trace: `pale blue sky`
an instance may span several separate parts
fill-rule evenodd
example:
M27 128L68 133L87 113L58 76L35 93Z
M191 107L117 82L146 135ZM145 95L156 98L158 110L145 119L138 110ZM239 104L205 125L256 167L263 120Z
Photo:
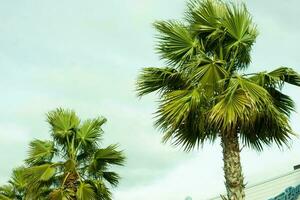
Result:
M134 92L134 84L139 70L146 66L160 66L165 65L154 52L154 31L151 24L154 20L167 19L180 19L183 15L186 0L112 0L108 1L90 0L8 0L0 0L0 72L1 76L0 121L0 182L4 183L9 177L11 169L22 163L26 154L28 142L34 138L47 138L49 134L48 126L45 121L45 112L60 106L74 109L84 118L103 115L109 119L105 127L105 144L120 143L128 158L126 166L119 169L123 178L120 185L114 192L114 200L182 200L188 195L198 200L205 199L223 191L223 178L221 152L218 142L214 145L205 145L203 150L186 153L169 145L161 145L160 134L153 127L153 113L155 109L155 97L151 96L138 100ZM246 1L260 31L260 35L254 48L250 71L262 71L284 65L292 67L300 71L300 58L299 54L300 40L300 2L296 0L253 0ZM250 184L290 170L294 164L299 164L300 139L294 139L291 149L279 150L275 147L267 148L265 152L259 153L248 150L242 151L242 159L246 181ZM300 105L299 88L288 87L287 92L296 100L298 113ZM295 131L300 133L300 120L298 114L294 114L291 121Z

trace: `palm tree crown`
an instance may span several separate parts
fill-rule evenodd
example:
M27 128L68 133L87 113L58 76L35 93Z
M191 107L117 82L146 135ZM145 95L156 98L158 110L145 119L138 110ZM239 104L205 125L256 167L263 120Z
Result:
M154 23L155 28L159 31L157 50L162 59L166 60L169 67L161 68L144 68L138 79L137 86L138 95L142 96L157 90L161 98L157 114L156 125L164 132L164 141L172 139L175 144L182 144L187 151L207 140L214 141L220 133L231 129L237 130L243 143L258 150L262 150L264 144L270 145L273 141L279 145L287 143L292 132L287 119L294 108L294 104L291 98L281 92L282 87L286 82L300 87L300 77L293 69L285 67L281 67L271 72L264 72L249 74L240 73L249 67L251 61L250 52L258 34L256 26L252 21L251 16L244 5L228 5L220 1L207 0L203 1L189 1L185 21L159 21Z

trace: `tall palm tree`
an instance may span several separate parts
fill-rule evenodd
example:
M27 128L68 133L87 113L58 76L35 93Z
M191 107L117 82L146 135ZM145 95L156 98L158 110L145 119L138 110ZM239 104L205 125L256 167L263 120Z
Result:
M163 141L170 141L175 145L181 145L188 151L203 144L207 141L215 142L216 138L220 138L223 152L225 184L227 191L227 199L234 200L245 200L244 183L240 159L241 144L257 150L263 150L264 145L270 145L275 143L279 146L287 144L293 133L289 124L289 117L294 108L294 102L290 97L282 93L283 86L287 83L300 87L300 75L290 68L281 67L269 72L263 72L246 74L242 72L249 67L251 60L250 52L258 34L256 26L252 21L251 17L244 4L227 4L222 1L212 0L190 0L188 4L184 22L172 20L155 22L154 26L159 32L158 37L157 52L166 62L169 67L153 68L144 68L138 77L137 86L138 95L142 96L156 91L160 97L159 106L156 113L156 125L163 133Z
M112 145L101 149L99 145L103 136L102 125L106 122L106 118L98 118L81 121L72 110L57 109L48 113L47 120L50 125L51 131L51 140L33 140L30 144L29 154L26 160L27 165L25 170L26 184L26 199L38 199L42 200L46 199L55 200L70 200L74 199L83 200L112 200L111 192L107 184L108 183L112 186L116 186L120 178L118 174L110 170L110 167L114 165L123 165L125 158L122 151L117 151L117 145Z

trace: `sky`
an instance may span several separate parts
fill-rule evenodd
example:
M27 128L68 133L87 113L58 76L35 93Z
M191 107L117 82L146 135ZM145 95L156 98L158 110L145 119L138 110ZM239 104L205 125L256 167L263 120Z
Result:
M182 19L185 9L186 0L112 0L108 1L94 0L8 0L0 0L0 89L1 93L0 104L0 183L6 183L14 166L21 165L27 153L29 141L35 138L44 139L49 138L49 127L46 122L45 113L58 107L74 109L82 119L104 116L109 120L104 127L105 133L103 146L113 143L118 143L127 156L126 166L116 168L122 177L119 187L113 189L114 200L184 200L187 196L200 200L215 196L224 191L221 148L218 140L213 144L207 144L201 149L187 153L169 144L161 144L161 135L153 125L153 114L156 108L157 97L153 95L140 99L135 96L135 81L142 67L154 66L166 66L154 52L155 34L152 24L155 20ZM300 58L299 54L300 40L300 2L296 0L251 0L246 2L260 33L253 51L250 72L270 70L280 66L292 67L300 72ZM294 137L289 148L279 149L275 146L267 147L264 152L256 152L245 148L241 153L243 170L247 186L292 170L294 165L299 164L300 140ZM296 101L298 114L300 111L300 88L289 86L284 89ZM296 113L291 116L291 123L295 132L300 134L300 116Z

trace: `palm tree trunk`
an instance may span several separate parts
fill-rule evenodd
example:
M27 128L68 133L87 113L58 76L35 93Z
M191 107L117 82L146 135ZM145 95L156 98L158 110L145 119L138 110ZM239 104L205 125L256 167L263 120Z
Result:
M222 134L221 137L221 143L223 150L224 173L226 189L227 189L227 196L228 200L244 200L245 198L244 185L243 181L244 181L240 159L240 152L237 132L236 131L232 131L227 134Z
M76 200L76 195L78 183L78 175L74 172L70 172L72 173L68 173L65 183L65 188L70 191L72 191L70 197L70 199L75 200Z

